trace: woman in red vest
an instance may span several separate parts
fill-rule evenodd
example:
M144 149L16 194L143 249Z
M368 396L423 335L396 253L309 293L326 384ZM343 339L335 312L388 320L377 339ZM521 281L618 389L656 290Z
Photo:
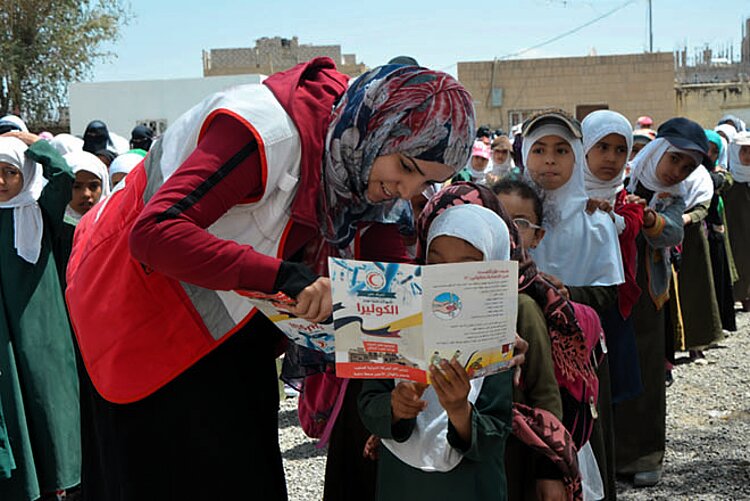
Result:
M359 221L389 222L393 206L450 177L467 162L474 132L473 104L469 93L449 75L413 66L388 65L367 72L350 85L329 59L319 58L268 78L263 84L237 87L209 97L177 120L107 200L90 211L78 227L68 273L67 299L82 359L83 495L86 500L287 498L277 434L278 395L274 360L280 344L276 329L236 291L283 292L297 299L296 314L313 321L327 317L331 311L330 285L321 265L331 252L349 257Z

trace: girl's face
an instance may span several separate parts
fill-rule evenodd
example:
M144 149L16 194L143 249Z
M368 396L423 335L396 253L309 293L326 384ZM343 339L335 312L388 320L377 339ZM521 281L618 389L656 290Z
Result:
M499 165L504 164L507 160L509 156L510 152L506 149L501 149L497 150L492 150L492 160L495 165Z
M604 137L591 148L586 156L589 168L594 176L599 179L605 181L609 181L614 179L621 174L627 160L627 143L625 138L619 134L613 133Z
M662 183L670 186L675 185L686 179L697 166L694 160L688 155L677 152L665 152L662 156L657 165L655 174L658 180Z
M644 148L647 143L642 142L638 141L634 141L632 150L630 156L629 160L633 160L638 153L638 152Z
M708 155L711 159L715 165L717 161L719 156L719 149L715 143L709 141L709 146Z
M23 188L23 184L24 182L22 172L16 167L8 163L0 162L0 202L7 202L19 194Z
M471 156L471 165L474 170L478 171L482 171L488 166L489 160L483 157L477 156Z
M430 244L427 259L427 264L438 264L485 261L483 253L464 240L456 237L448 236L440 236L433 239Z
M370 203L379 203L398 198L409 200L424 191L430 183L442 183L453 175L453 170L450 166L436 162L420 160L401 153L396 153L377 157L374 162L369 176L366 193Z
M70 204L73 209L80 214L84 214L99 201L102 193L102 182L97 176L90 172L86 171L79 171L76 175L72 190L72 198Z
M544 236L545 230L539 227L539 222L534 208L534 204L533 200L521 197L518 193L504 193L498 194L498 198L503 206L514 221L518 229L522 244L525 249L536 248Z
M555 190L566 184L572 176L575 160L573 151L569 143L561 137L554 135L549 135L541 138L532 145L527 161L527 167L534 182L545 190Z
M740 147L739 154L739 159L742 164L746 166L750 166L750 145L744 145Z

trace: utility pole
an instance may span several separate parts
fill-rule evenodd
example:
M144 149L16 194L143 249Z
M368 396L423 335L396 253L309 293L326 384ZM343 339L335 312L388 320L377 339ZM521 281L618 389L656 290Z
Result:
M653 34L652 11L652 0L648 0L648 12L649 34L649 52L653 52Z

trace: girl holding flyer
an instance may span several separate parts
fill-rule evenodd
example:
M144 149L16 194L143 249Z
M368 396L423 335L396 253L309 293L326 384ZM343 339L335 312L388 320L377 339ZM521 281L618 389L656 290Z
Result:
M468 499L507 499L504 460L505 441L510 433L512 393L511 372L505 372L470 380L465 370L454 358L429 367L433 386L398 380L366 380L359 398L360 413L366 427L374 434L382 438L378 472L377 499L435 499L448 491L459 492ZM469 204L449 208L433 220L428 233L426 249L427 264L451 263L490 260L508 260L510 256L509 230L503 220L492 210Z

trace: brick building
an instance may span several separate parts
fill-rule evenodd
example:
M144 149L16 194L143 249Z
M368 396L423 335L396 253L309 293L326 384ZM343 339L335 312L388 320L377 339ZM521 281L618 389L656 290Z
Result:
M713 126L723 114L732 113L750 123L750 18L744 25L740 62L724 57L716 58L709 48L702 49L697 57L688 61L686 51L619 55L474 62L458 62L458 77L474 97L478 123L507 130L537 110L549 107L561 107L580 119L595 109L611 109L622 112L633 124L639 115L651 115L657 125L672 116L686 116L706 126Z
M355 54L342 54L341 45L319 45L299 44L297 36L290 39L278 37L270 38L264 37L257 40L254 48L232 48L212 49L203 52L203 76L212 76L247 74L264 74L269 75L276 72L285 70L297 64L319 56L328 56L336 62L339 71L352 76L358 76L366 70L365 64L357 63Z

